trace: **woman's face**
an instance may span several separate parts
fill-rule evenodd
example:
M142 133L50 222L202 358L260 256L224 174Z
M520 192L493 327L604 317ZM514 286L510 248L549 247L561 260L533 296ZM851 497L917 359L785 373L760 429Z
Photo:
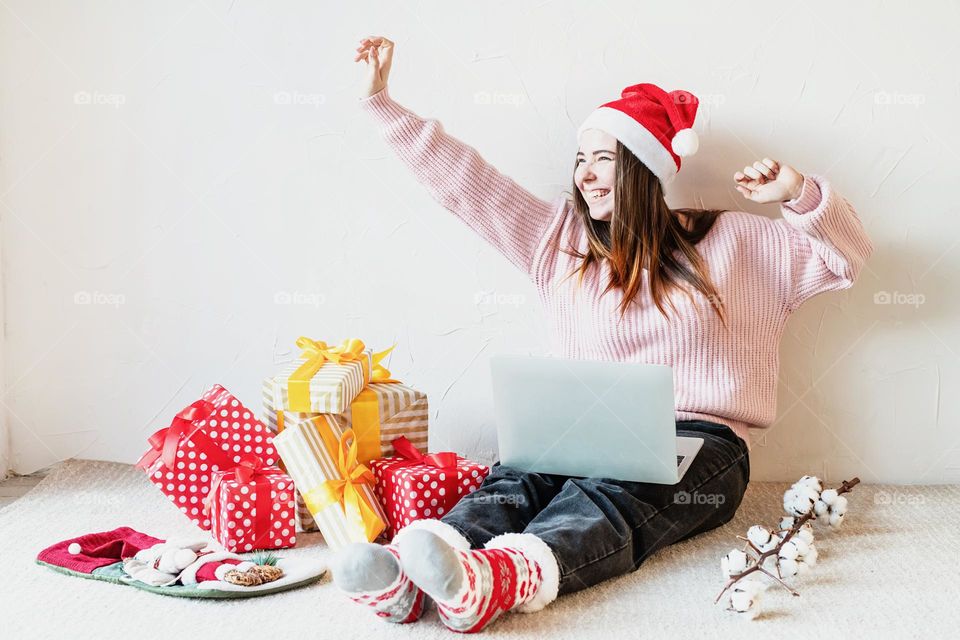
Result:
M594 220L608 221L612 218L614 207L614 199L616 156L616 137L598 129L587 129L581 135L575 170L574 181L582 196L588 205L590 215Z

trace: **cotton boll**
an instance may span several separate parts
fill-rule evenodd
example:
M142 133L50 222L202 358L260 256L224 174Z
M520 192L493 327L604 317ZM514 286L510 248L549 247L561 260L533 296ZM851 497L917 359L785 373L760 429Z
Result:
M837 513L843 514L847 511L848 502L846 497L841 495L836 498L835 502L831 506L831 513Z
M806 554L804 555L803 560L804 563L810 566L815 566L817 562L818 556L818 551L814 545L810 545Z
M821 494L820 499L828 505L832 505L838 496L838 492L834 489L825 489Z
M772 533L764 527L760 525L754 525L748 530L747 535L748 540L753 543L756 547L761 548L769 544L773 537Z
M808 545L812 545L814 539L814 535L809 523L805 523L799 530L796 535L791 539L799 539L804 541Z
M753 595L743 591L735 591L730 594L730 604L733 609L739 612L745 612L753 606Z
M819 517L822 516L828 512L830 508L828 504L822 500L817 500L814 504L814 514Z
M751 621L757 618L760 614L760 607L759 602L755 600L753 605L747 611L736 614L739 616Z
M822 491L822 485L821 481L818 477L814 476L804 475L796 484L804 485L810 487L818 493Z
M804 515L810 511L819 498L819 494L808 486L802 486L785 492L784 509L789 515L800 516Z
M802 506L794 503L788 504L784 508L787 513L798 515L802 515Z
M809 572L811 566L802 561L798 562L797 566L798 572L797 570L797 575L804 575Z
M791 559L780 557L777 563L779 573L781 578L787 577L791 577L797 574L799 570L798 567L798 563L795 559Z
M788 492L792 501L798 497L802 497L811 501L812 502L819 499L819 492L809 485L796 485L785 493L785 497Z
M810 502L812 507L813 503L820 499L820 493L816 490L809 486L805 485L800 487L799 487L797 491L799 495Z
M810 512L814 502L810 500L808 496L797 496L792 502L784 505L785 511L789 514L799 517L805 515Z
M782 545L778 553L779 557L784 559L795 560L800 554L799 549L792 539Z
M751 593L743 590L736 590L731 592L728 601L730 610L735 611L746 619L753 620L759 615L760 609L760 601L759 592L755 593Z
M839 528L841 525L845 514L839 513L834 512L830 514L828 522L830 526L834 528Z
M729 577L734 574L740 573L746 569L747 565L747 556L745 552L739 549L733 549L721 559L721 567L724 577Z
M806 542L799 538L798 535L794 535L788 544L793 545L797 550L798 554L801 558L808 552L809 546Z
M804 507L803 503L797 502L791 502L791 503L784 505L784 511L788 513L796 516L800 516L805 514Z
M788 529L792 528L796 521L796 518L789 516L785 516L781 518L779 526L781 530Z

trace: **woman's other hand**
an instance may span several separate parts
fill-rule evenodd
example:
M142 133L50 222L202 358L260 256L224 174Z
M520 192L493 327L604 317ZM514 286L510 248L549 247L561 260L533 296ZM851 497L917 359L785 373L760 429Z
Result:
M363 85L363 97L369 97L378 92L386 86L391 67L394 45L393 41L381 36L369 36L360 41L360 45L356 50L355 62L365 61L366 65L366 75Z
M767 157L734 174L734 180L738 191L749 200L759 203L784 202L799 197L804 183L804 176L790 166L782 164Z

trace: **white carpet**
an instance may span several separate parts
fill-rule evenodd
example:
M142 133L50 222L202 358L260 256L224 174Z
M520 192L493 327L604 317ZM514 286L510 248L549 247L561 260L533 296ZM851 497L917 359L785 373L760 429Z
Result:
M764 615L752 623L711 603L722 584L718 560L752 524L777 522L785 483L752 483L734 522L658 552L636 572L562 598L536 614L507 614L482 633L489 637L585 638L660 637L818 638L851 637L955 637L960 631L960 585L957 562L960 557L960 486L915 486L859 485L850 496L850 508L842 530L831 533L815 525L820 562L809 575L792 581L802 595L794 598L779 586L767 590ZM452 638L432 610L414 625L390 625L341 597L328 577L310 587L268 597L230 601L204 602L155 595L137 589L61 575L33 563L38 550L67 537L126 525L158 537L194 533L195 529L142 474L130 466L103 462L69 461L60 465L31 492L0 512L0 552L5 570L0 590L0 636L7 638L173 638L200 637L297 639L302 638ZM317 534L303 534L300 546L283 554L328 557L330 552Z

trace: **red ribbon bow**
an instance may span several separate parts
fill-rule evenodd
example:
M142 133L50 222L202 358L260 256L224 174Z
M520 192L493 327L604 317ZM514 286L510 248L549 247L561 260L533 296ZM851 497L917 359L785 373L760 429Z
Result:
M248 453L242 456L237 465L232 471L239 482L246 483L250 482L254 476L262 474L264 470L272 470L276 467L267 467L260 456Z
M415 463L431 466L442 469L451 469L456 468L458 456L455 452L450 451L425 454L421 453L405 436L401 436L392 440L395 451L401 456Z
M405 460L393 461L390 467L399 468L409 467L420 464L437 468L445 471L442 479L438 479L440 486L444 490L437 495L443 496L440 500L446 507L451 501L455 502L460 488L458 480L457 466L459 457L456 453L451 451L423 454L404 436L391 440L395 450Z
M258 455L246 452L240 459L236 466L223 472L215 474L209 492L204 500L204 513L206 514L210 511L213 500L218 491L222 480L232 476L240 483L245 484L249 483L257 477L262 475L266 471L279 470L275 467L268 467ZM258 507L258 514L262 514L260 507L264 504L270 503L263 503L261 493L265 494L268 502L270 498L270 492L261 492L258 495L256 506ZM263 486L258 482L257 487ZM269 507L266 512L270 512Z
M174 418L169 427L158 430L147 439L151 447L137 462L136 467L144 470L149 468L158 458L162 459L165 466L170 469L174 467L180 439L195 422L206 418L214 412L215 408L211 402L201 399L182 409Z

